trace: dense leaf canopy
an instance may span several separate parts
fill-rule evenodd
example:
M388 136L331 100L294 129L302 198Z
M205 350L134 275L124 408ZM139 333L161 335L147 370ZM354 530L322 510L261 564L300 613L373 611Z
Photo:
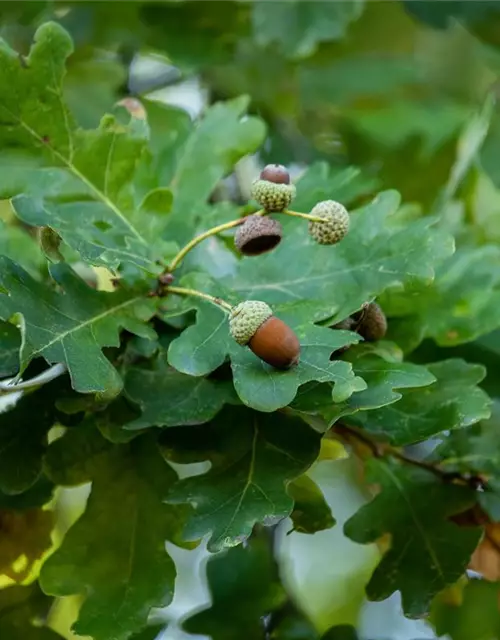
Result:
M210 556L186 573L206 572L210 602L173 622L189 634L204 634L214 640L355 640L363 598L377 602L399 592L407 618L423 617L451 640L493 640L499 633L499 549L495 534L500 519L500 121L494 88L500 67L499 2L5 2L0 4L0 638L153 640L173 621L170 608L176 590L183 590L183 557ZM321 617L289 577L293 573L280 552L284 536L312 549L325 544L322 571L339 561L336 546L355 550L345 563L371 554L357 594L352 576L341 587L351 600ZM261 300L289 327L300 342L298 365L275 368L258 356L256 328L248 345L238 344L228 318L238 303ZM267 162L287 164L297 191L292 211L260 211L250 185ZM242 256L232 238L243 217L254 212L282 223L283 239L270 253ZM309 233L306 218L318 201L336 200L349 209L349 232L335 245L321 245ZM376 341L366 328L372 303L378 302L389 324ZM323 479L320 469L342 469L345 493ZM266 349L282 348L276 333Z

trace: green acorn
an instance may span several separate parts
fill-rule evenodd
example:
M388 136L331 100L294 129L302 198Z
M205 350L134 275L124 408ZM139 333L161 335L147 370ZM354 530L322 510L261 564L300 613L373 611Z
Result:
M235 341L242 346L248 345L254 354L275 368L287 369L299 363L300 351L300 344L297 337L290 327L273 315L272 309L265 302L249 300L241 303L232 309L229 319L230 332Z
M344 238L349 229L350 221L349 215L344 206L337 202L332 200L317 203L312 210L311 215L324 219L326 222L317 222L313 221L309 222L309 232L313 239L320 244L328 245L335 244Z
M380 306L377 303L373 302L367 305L358 313L359 317L357 331L366 341L371 342L381 340L386 335L387 329L387 320L385 315Z

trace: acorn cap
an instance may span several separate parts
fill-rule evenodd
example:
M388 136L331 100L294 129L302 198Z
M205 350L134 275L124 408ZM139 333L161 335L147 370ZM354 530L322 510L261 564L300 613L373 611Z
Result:
M268 164L262 171L260 175L260 179L275 183L276 184L290 184L290 176L288 171L285 166L278 164Z
M268 212L278 212L288 207L295 196L296 192L295 184L277 184L267 180L259 179L253 182L251 190L252 197Z
M366 341L371 342L380 340L386 335L387 329L387 320L385 315L378 303L372 302L365 307L360 313L359 311L360 318L357 331Z
M272 316L272 309L265 303L261 301L254 301L251 300L240 303L231 310L229 318L229 325L231 336L241 345L247 345L257 330L266 320Z
M280 222L266 216L254 215L250 215L238 228L235 235L234 241L237 248L241 253L247 256L255 256L269 251L276 247L280 242L282 238L282 226Z
M324 219L326 222L317 222L313 221L309 222L309 232L313 239L320 244L330 245L335 244L344 238L349 229L350 223L349 215L344 206L334 200L329 200L318 203L311 211L311 215Z

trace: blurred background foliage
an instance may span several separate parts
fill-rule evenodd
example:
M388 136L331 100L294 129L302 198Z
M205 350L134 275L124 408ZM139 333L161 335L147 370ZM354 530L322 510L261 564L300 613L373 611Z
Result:
M500 83L500 1L389 0L249 2L217 1L126 2L109 0L94 2L1 1L0 6L0 35L14 48L27 54L36 27L48 20L57 20L72 34L76 50L69 60L65 92L72 109L82 127L96 127L102 115L128 96L147 102L153 147L170 158L191 128L191 121L211 103L246 94L251 98L249 112L265 120L268 134L259 161L288 163L298 174L307 164L319 190L344 168L358 168L356 196L348 204L358 204L383 188L399 189L406 204L401 217L438 214L441 224L453 232L460 247L485 246L486 266L482 274L488 294L500 284L500 261L497 245L500 241ZM281 548L287 579L299 601L320 628L357 621L362 638L396 640L436 637L430 627L401 618L397 599L362 608L364 583L378 555L375 548L362 549L345 540L340 526L318 533L311 554L311 538L300 533L282 534ZM459 640L490 640L500 637L500 616L490 606L487 620L483 614L484 603L498 599L498 584L472 582L462 594L446 593L436 605L432 620L437 633ZM425 341L411 356L414 361L428 362L456 355L489 366L484 388L494 397L499 397L500 333L496 331L464 346L454 347L451 340ZM322 460L313 474L341 526L364 499L357 485L357 474L350 461ZM206 602L208 591L192 568L204 557L198 552L176 552L181 575L171 617L182 616L192 604ZM58 503L60 526L65 529L81 510L81 493L69 493ZM67 637L78 603L73 598L65 611L56 606L54 626ZM269 638L318 638L297 618L296 636L277 628ZM391 328L399 343L411 352L412 336L405 333L404 321ZM324 638L356 638L353 629L340 628ZM398 294L387 297L386 306L398 316ZM247 572L250 566L244 556L259 551L234 551ZM212 594L224 593L223 573L212 587ZM269 598L281 598L270 572ZM0 170L8 171L9 155L0 158ZM186 637L168 627L165 638ZM186 626L195 633L197 625L195 616ZM471 268L464 253L460 269ZM158 627L142 637L155 638ZM224 557L211 560L224 568ZM332 570L324 571L327 553ZM244 185L235 198L244 196Z

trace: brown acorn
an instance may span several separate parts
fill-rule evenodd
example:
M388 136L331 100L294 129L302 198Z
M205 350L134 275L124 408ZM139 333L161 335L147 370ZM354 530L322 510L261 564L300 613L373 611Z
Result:
M231 336L242 346L248 345L252 352L265 362L278 369L287 369L298 364L300 355L300 343L293 330L281 320L273 315L271 308L266 303L259 301L245 301L233 308L229 319Z
M387 320L385 315L378 303L372 302L363 307L363 309L354 316L358 323L356 331L367 341L372 342L380 340L386 335L387 329Z
M247 256L256 256L267 252L275 248L280 242L282 238L282 226L280 222L267 216L251 215L238 228L234 239L235 245L240 252Z
M260 179L275 183L276 184L290 184L290 176L288 171L285 166L278 164L268 164L262 171L260 175Z

